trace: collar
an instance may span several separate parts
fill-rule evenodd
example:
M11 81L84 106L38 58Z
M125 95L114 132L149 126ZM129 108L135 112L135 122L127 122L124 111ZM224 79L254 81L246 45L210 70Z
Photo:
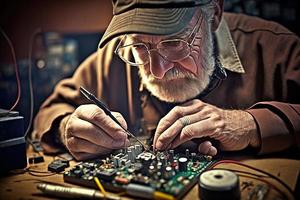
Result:
M226 69L233 72L240 73L245 73L245 71L240 60L236 47L236 46L233 41L229 28L224 18L225 17L223 17L219 26L215 33L219 55L218 55L221 65Z

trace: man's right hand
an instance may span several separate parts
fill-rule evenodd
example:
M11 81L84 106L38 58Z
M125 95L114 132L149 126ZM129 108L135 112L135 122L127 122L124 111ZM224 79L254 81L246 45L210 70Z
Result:
M114 149L119 149L129 145L129 141L126 133L122 128L107 115L105 113L102 109L92 104L79 106L71 115L67 121L64 130L61 134L62 141L66 147L76 160L84 160L93 158L99 155L104 155L110 153ZM121 114L116 112L111 112L115 116L125 129L128 127L125 120Z

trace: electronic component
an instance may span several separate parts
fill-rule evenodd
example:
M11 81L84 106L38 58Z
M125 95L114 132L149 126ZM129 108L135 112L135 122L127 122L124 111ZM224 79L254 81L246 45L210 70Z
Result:
M210 170L202 173L199 178L199 196L201 200L214 200L218 199L231 200L239 200L240 198L239 178L238 177L235 173L228 170L220 169L213 169L215 170Z
M44 157L42 156L32 156L34 157L30 157L28 160L28 163L31 164L35 164L39 163L44 162Z
M59 159L52 161L48 166L48 171L54 172L58 173L64 171L65 169L65 168L69 167L69 162L64 160L60 160Z
M0 109L0 157L1 161L0 168L0 174L3 174L15 169L21 169L27 166L26 143L24 128L24 118L21 116L19 116L19 112Z
M179 167L179 171L183 172L186 171L187 171L187 169L188 159L185 157L181 157L178 159Z
M163 152L158 152L154 153L149 151L143 151L143 146L139 145L129 146L126 150L120 151L110 155L104 159L99 159L80 163L64 173L64 181L67 182L89 187L97 188L93 177L98 177L101 181L103 187L110 191L119 192L125 192L130 195L140 198L147 199L157 198L164 199L179 199L197 183L199 175L213 162L203 155L197 153L193 153L187 150L182 153L184 154L174 152L174 150L170 150Z

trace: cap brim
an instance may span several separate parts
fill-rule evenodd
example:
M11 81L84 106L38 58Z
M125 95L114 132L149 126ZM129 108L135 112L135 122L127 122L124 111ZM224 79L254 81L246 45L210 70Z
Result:
M132 33L136 33L156 35L168 35L176 33L182 30L189 23L193 16L196 9L195 7L191 7L187 8L167 8L151 9L137 8L118 15L115 15L112 19L101 40L99 44L99 49L106 45L106 43L115 37L125 34Z

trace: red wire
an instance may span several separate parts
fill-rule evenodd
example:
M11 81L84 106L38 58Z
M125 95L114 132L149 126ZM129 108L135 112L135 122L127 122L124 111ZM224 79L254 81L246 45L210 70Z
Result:
M17 83L17 98L14 103L12 107L9 109L9 113L10 112L15 109L15 108L19 102L21 94L21 86L19 74L19 69L18 71L16 56L15 51L13 45L11 41L4 31L1 29L0 28L1 32L7 41L10 47L13 58L15 72Z
M257 171L257 168L251 166L238 161L232 160L221 160L211 165L210 168L213 168L218 165L224 163L230 163L240 165L251 169Z

